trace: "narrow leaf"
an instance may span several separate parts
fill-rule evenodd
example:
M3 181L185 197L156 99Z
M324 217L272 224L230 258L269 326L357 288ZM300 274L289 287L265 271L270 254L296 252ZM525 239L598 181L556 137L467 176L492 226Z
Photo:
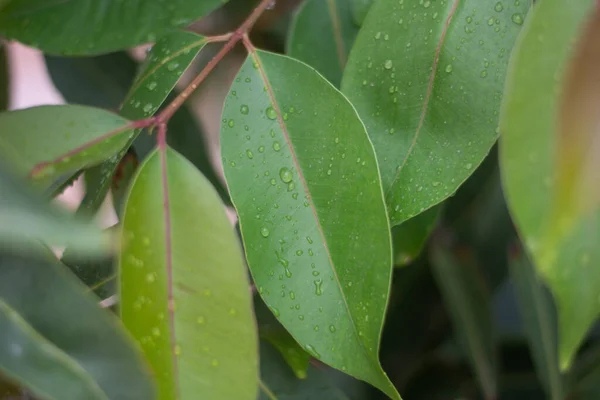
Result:
M249 267L262 297L282 324L309 353L323 362L374 385L394 399L400 397L380 366L378 359L379 340L389 291L391 268L391 240L375 156L364 128L351 104L325 79L305 64L290 58L254 49L238 73L225 103L221 133L221 150L228 187L238 214Z
M10 94L10 82L9 69L6 49L3 43L0 46L0 111L3 111L9 108Z
M223 0L204 0L200 1L174 0L167 2L159 2L152 0L128 0L124 2L116 0L109 0L98 2L87 2L55 0L5 0L0 9L0 33L7 38L17 40L27 45L41 49L44 53L62 55L93 55L131 48L141 44L151 42L187 25L205 15L222 4Z
M525 255L521 253L512 256L510 264L511 277L516 289L522 321L528 340L530 349L537 373L550 399L555 400L560 400L564 398L563 391L563 380L560 373L558 363L557 317L550 293L543 284Z
M594 0L581 0L574 4L553 0L546 0L537 5L512 58L502 116L501 164L504 188L513 219L538 271L548 284L555 298L559 316L559 359L562 370L569 368L579 345L600 312L600 271L597 267L600 260L600 194L597 187L600 155L597 107L600 103L600 83L597 72L600 67L599 37L600 33L600 13Z
M140 355L116 317L99 307L96 298L85 293L87 288L80 284L47 252L41 253L39 247L36 252L30 252L27 257L7 252L0 253L0 292L3 314L19 332L8 330L5 324L1 325L3 335L14 335L8 340L2 340L9 359L0 359L0 365L7 369L7 374L17 377L29 387L59 400L73 398L138 400L154 398L152 382Z
M120 304L122 321L141 344L156 375L160 399L256 399L258 368L256 327L253 317L248 280L237 239L229 223L219 198L209 183L188 161L170 148L162 148L150 154L138 171L127 199L123 222L123 247L120 257Z
M441 206L436 206L406 221L399 225L392 228L392 235L394 254L394 266L404 266L409 264L419 255L433 230L439 218Z
M353 24L349 0L308 0L301 5L293 20L287 42L287 53L291 56L309 64L320 72L335 86L339 87L349 52L358 31L357 25Z
M125 144L133 126L128 120L107 111L91 107L75 105L61 105L59 106L42 106L21 110L0 113L0 154L14 166L21 176L31 176L36 186L43 188L50 186L54 180L65 174L75 174L78 170L101 162L118 152Z
M530 5L530 1L504 2L472 0L422 1L413 5L395 0L381 0L373 4L352 49L342 83L342 90L358 110L375 148L381 172L386 202L392 225L396 225L430 208L453 194L483 160L498 137L498 113L509 55Z
M206 39L194 33L180 31L160 38L149 53L123 103L120 114L132 120L151 117L160 107L174 88L181 75L183 74L206 43ZM120 153L113 159L109 160L94 168L93 174L102 178L94 191L87 192L79 208L79 212L95 213L101 205L109 190L110 184L121 159L139 135L140 129L131 134L127 143L122 148Z
M33 246L38 246L35 241L42 241L50 245L59 246L70 245L75 253L84 253L91 257L103 255L109 250L111 245L110 236L106 236L89 221L74 217L67 212L56 207L51 206L10 174L4 164L0 164L0 249L5 247L24 250L28 250Z
M454 328L458 341L466 351L484 395L487 400L496 399L497 389L492 320L491 315L491 300L489 292L473 261L474 257L469 253L453 254L448 246L437 240L432 243L431 258L434 275L452 319Z

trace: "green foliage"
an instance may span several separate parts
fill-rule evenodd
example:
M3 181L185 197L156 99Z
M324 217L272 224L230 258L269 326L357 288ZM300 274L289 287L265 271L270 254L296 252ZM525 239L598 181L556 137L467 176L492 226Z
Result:
M338 0L256 1L132 0L0 0L0 36L40 49L53 82L68 104L7 111L11 103L10 50L0 49L0 399L96 400L275 400L326 399L354 400L407 399L596 399L600 392L600 339L594 326L600 309L600 185L600 113L600 9L594 0L489 0ZM84 197L74 216L51 202L80 176L84 178ZM119 223L103 231L92 220L107 196L111 197ZM141 58L129 50L146 42L152 45Z

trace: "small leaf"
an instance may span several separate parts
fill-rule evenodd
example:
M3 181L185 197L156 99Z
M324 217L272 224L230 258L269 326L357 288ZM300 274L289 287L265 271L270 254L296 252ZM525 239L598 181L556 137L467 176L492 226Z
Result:
M237 239L226 217L223 205L209 183L188 161L171 149L167 148L153 152L139 168L127 199L123 222L123 247L120 257L120 303L122 320L135 338L139 340L158 379L159 398L204 399L256 399L258 371L256 326L253 318L248 280Z
M48 72L54 84L68 103L86 105L115 110L119 108L136 75L137 69L137 64L133 58L125 52L118 52L105 55L90 57L74 57L70 58L45 55L45 60Z
M120 114L132 120L141 119L151 117L168 97L182 74L183 74L206 43L206 38L191 32L180 31L160 38L149 53L123 103ZM129 137L129 141L123 147L118 156L94 168L93 174L100 178L101 184L97 185L93 191L87 192L77 212L95 213L101 205L109 190L113 176L122 158L138 136L141 130L137 130Z
M301 5L292 24L287 42L287 53L291 56L300 60L310 65L316 69L335 86L339 87L347 59L348 54L356 36L358 29L352 21L349 0L308 0Z
M545 388L547 395L554 400L560 400L564 399L563 390L563 380L559 370L557 348L557 317L550 293L543 284L525 255L521 253L513 256L510 264L511 278L515 286L522 322L526 332L532 357L539 377Z
M394 252L394 266L405 266L412 262L421 252L436 224L439 218L442 206L436 206L410 219L399 225L392 228L392 237Z
M1 347L9 351L0 355L0 366L11 376L44 398L61 399L120 399L125 400L152 399L154 392L151 379L142 358L116 317L99 307L95 298L85 293L86 288L75 280L54 258L49 251L40 252L39 246L35 252L29 252L27 256L6 252L0 253L0 293L2 316L10 321L11 330L2 322L2 343L11 345Z
M167 2L159 2L152 0L128 0L123 3L119 1L86 2L55 0L5 0L0 10L0 34L9 39L17 40L27 45L41 49L44 53L60 55L93 55L131 48L141 44L152 42L180 28L186 27L222 4L222 0L204 0L200 1L174 0Z
M392 225L397 225L451 196L485 158L498 137L498 114L509 55L531 1L503 2L472 0L426 1L411 5L392 0L374 1L352 49L342 83L342 90L357 109L375 148L381 172L386 202Z
M389 290L391 270L391 239L374 152L361 122L351 104L333 86L306 64L281 55L256 50L251 52L237 76L225 103L221 131L221 150L227 184L238 215L248 263L259 292L274 314L295 339L314 357L349 374L372 384L394 399L400 398L378 362L379 341Z
M600 13L594 0L581 0L574 4L553 0L546 0L537 5L512 57L502 115L501 163L504 188L513 219L540 275L545 279L555 297L559 318L559 360L562 371L569 368L579 346L600 311L600 271L597 267L600 261L600 192L597 185L600 167L600 139L597 108L600 103L600 83L597 72L600 67L599 37L600 33Z
M21 110L0 113L0 130L2 134L0 141L0 154L12 163L22 177L29 175L33 178L35 185L42 188L50 186L54 180L65 174L74 174L80 169L100 163L119 151L125 144L132 129L131 123L122 117L101 109L76 105L60 105L58 106L42 106Z
M486 399L496 399L497 389L493 331L491 312L491 296L476 266L473 262L474 257L471 253L453 254L447 245L443 244L438 239L432 243L431 258L434 275L444 298L444 302L452 318L455 331L458 341L467 353L484 395Z
M12 248L27 251L33 246L38 246L35 241L43 241L50 245L59 246L70 245L75 253L84 253L92 258L104 255L111 247L111 237L104 234L89 221L74 217L68 213L47 203L7 172L7 168L0 163L0 248Z

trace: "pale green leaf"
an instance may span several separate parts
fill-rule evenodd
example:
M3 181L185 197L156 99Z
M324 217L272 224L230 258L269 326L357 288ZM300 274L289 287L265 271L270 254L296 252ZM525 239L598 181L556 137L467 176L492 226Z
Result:
M125 325L142 346L157 378L160 399L256 399L258 383L258 343L247 274L237 239L226 217L223 205L209 182L185 158L167 147L153 152L139 168L127 199L123 221L123 247L120 256L120 315Z
M232 200L237 210L248 263L260 294L282 324L309 353L323 362L374 385L394 399L400 398L378 362L379 341L388 297L391 271L391 239L375 155L364 128L353 107L340 92L306 64L284 56L256 50L246 60L237 76L225 103L221 131L221 150L225 174Z
M394 266L404 266L410 263L420 254L435 226L438 221L442 207L436 206L392 228L392 237L394 253Z

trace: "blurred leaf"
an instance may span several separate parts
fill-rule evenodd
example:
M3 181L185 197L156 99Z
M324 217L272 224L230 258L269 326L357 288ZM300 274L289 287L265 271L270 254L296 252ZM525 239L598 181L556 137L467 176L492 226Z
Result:
M111 187L112 193L112 199L117 216L121 219L124 208L123 202L133 177L139 165L139 160L134 151L130 148L127 152L121 159L112 177Z
M358 26L362 26L368 12L374 0L349 0L350 2L353 19Z
M101 109L86 106L72 105L54 105L37 107L0 113L0 152L12 165L23 178L29 175L37 187L46 188L55 180L66 174L72 175L82 168L97 164L117 153L125 144L132 129L132 123L117 115Z
M10 82L9 69L7 55L4 43L0 43L0 111L8 110L10 98Z
M254 301L255 307L255 313L259 330L259 336L270 343L279 351L286 362L298 379L305 379L307 375L307 371L311 357L307 352L303 350L300 346L277 320L259 296L256 296Z
M68 103L72 103L92 106L114 110L118 109L123 101L136 75L137 69L137 64L133 58L125 52L117 52L110 54L92 57L73 57L69 58L45 55L45 61L50 76L54 84Z
M342 74L346 64L348 54L358 31L352 20L349 0L309 0L302 3L293 21L287 42L287 53L291 56L312 66L334 85L339 88L341 82Z
M497 389L493 331L491 312L491 295L486 287L473 260L474 258L470 252L464 251L460 253L453 251L439 240L433 240L431 254L432 266L437 283L442 293L445 304L452 318L456 337L467 353L482 390L486 399L496 399Z
M5 247L26 251L33 246L37 246L36 241L40 240L55 246L67 245L72 246L74 252L83 253L91 257L96 257L109 251L111 244L111 237L104 234L89 221L73 217L70 213L49 205L31 190L9 174L7 168L0 163L0 248Z
M483 160L498 137L498 114L509 55L529 7L530 1L503 2L471 0L427 1L411 6L392 0L379 0L373 4L352 49L342 83L342 90L357 109L376 150L391 224L396 225L434 206L453 194Z
M11 325L2 324L0 343L11 344L3 347L5 354L0 353L0 364L6 373L44 398L61 399L153 399L152 381L140 354L124 331L118 320L107 311L100 308L95 297L85 293L85 287L77 282L54 258L50 252L30 252L26 257L5 251L0 254L0 293L2 318Z
M597 400L600 396L600 347L597 343L594 347L585 351L582 357L577 360L572 371L571 377L574 384L573 396L572 397L578 400Z
M249 266L259 291L274 314L295 339L315 358L377 387L393 399L401 398L380 366L378 358L379 342L388 295L391 270L391 241L375 156L363 126L351 104L321 76L305 64L287 57L254 49L239 72L224 105L221 144L224 169L232 200L237 210Z
M123 221L123 247L120 256L120 314L125 325L141 343L156 375L160 398L255 399L257 390L258 363L256 326L253 318L247 277L237 239L225 215L223 205L209 182L183 157L166 146L150 154L139 169L127 199Z
M147 118L155 114L171 92L182 74L183 74L206 43L206 39L194 33L180 31L160 38L149 53L123 103L120 114L132 120ZM93 191L87 192L77 212L95 213L103 202L109 190L113 176L122 158L138 136L141 130L136 130L129 138L127 144L122 147L122 151L113 159L109 160L94 168L91 173L98 180Z
M128 0L124 2L115 1L87 2L56 0L6 0L0 9L0 34L9 39L17 40L29 46L38 48L45 53L63 55L96 55L130 48L146 43L153 42L178 29L183 28L221 5L225 1L219 0L171 0L167 2L158 2L154 0Z
M600 82L597 72L600 68L600 15L595 0L581 0L569 4L556 0L546 0L536 6L512 58L511 74L508 79L502 118L501 162L504 188L512 216L540 274L547 282L556 300L559 318L559 359L562 371L569 368L579 345L600 311L598 296L600 292L600 246L600 192L597 185L600 168L600 135L598 129L598 106L600 102Z
M421 252L439 218L442 206L436 206L392 228L392 239L394 251L394 266L405 266L412 262Z
M551 400L560 400L564 398L563 391L564 384L559 370L557 350L558 345L557 334L557 317L550 293L540 280L532 266L523 253L513 255L510 265L511 277L516 289L521 318L528 340L532 357L539 377L545 388L547 394Z

